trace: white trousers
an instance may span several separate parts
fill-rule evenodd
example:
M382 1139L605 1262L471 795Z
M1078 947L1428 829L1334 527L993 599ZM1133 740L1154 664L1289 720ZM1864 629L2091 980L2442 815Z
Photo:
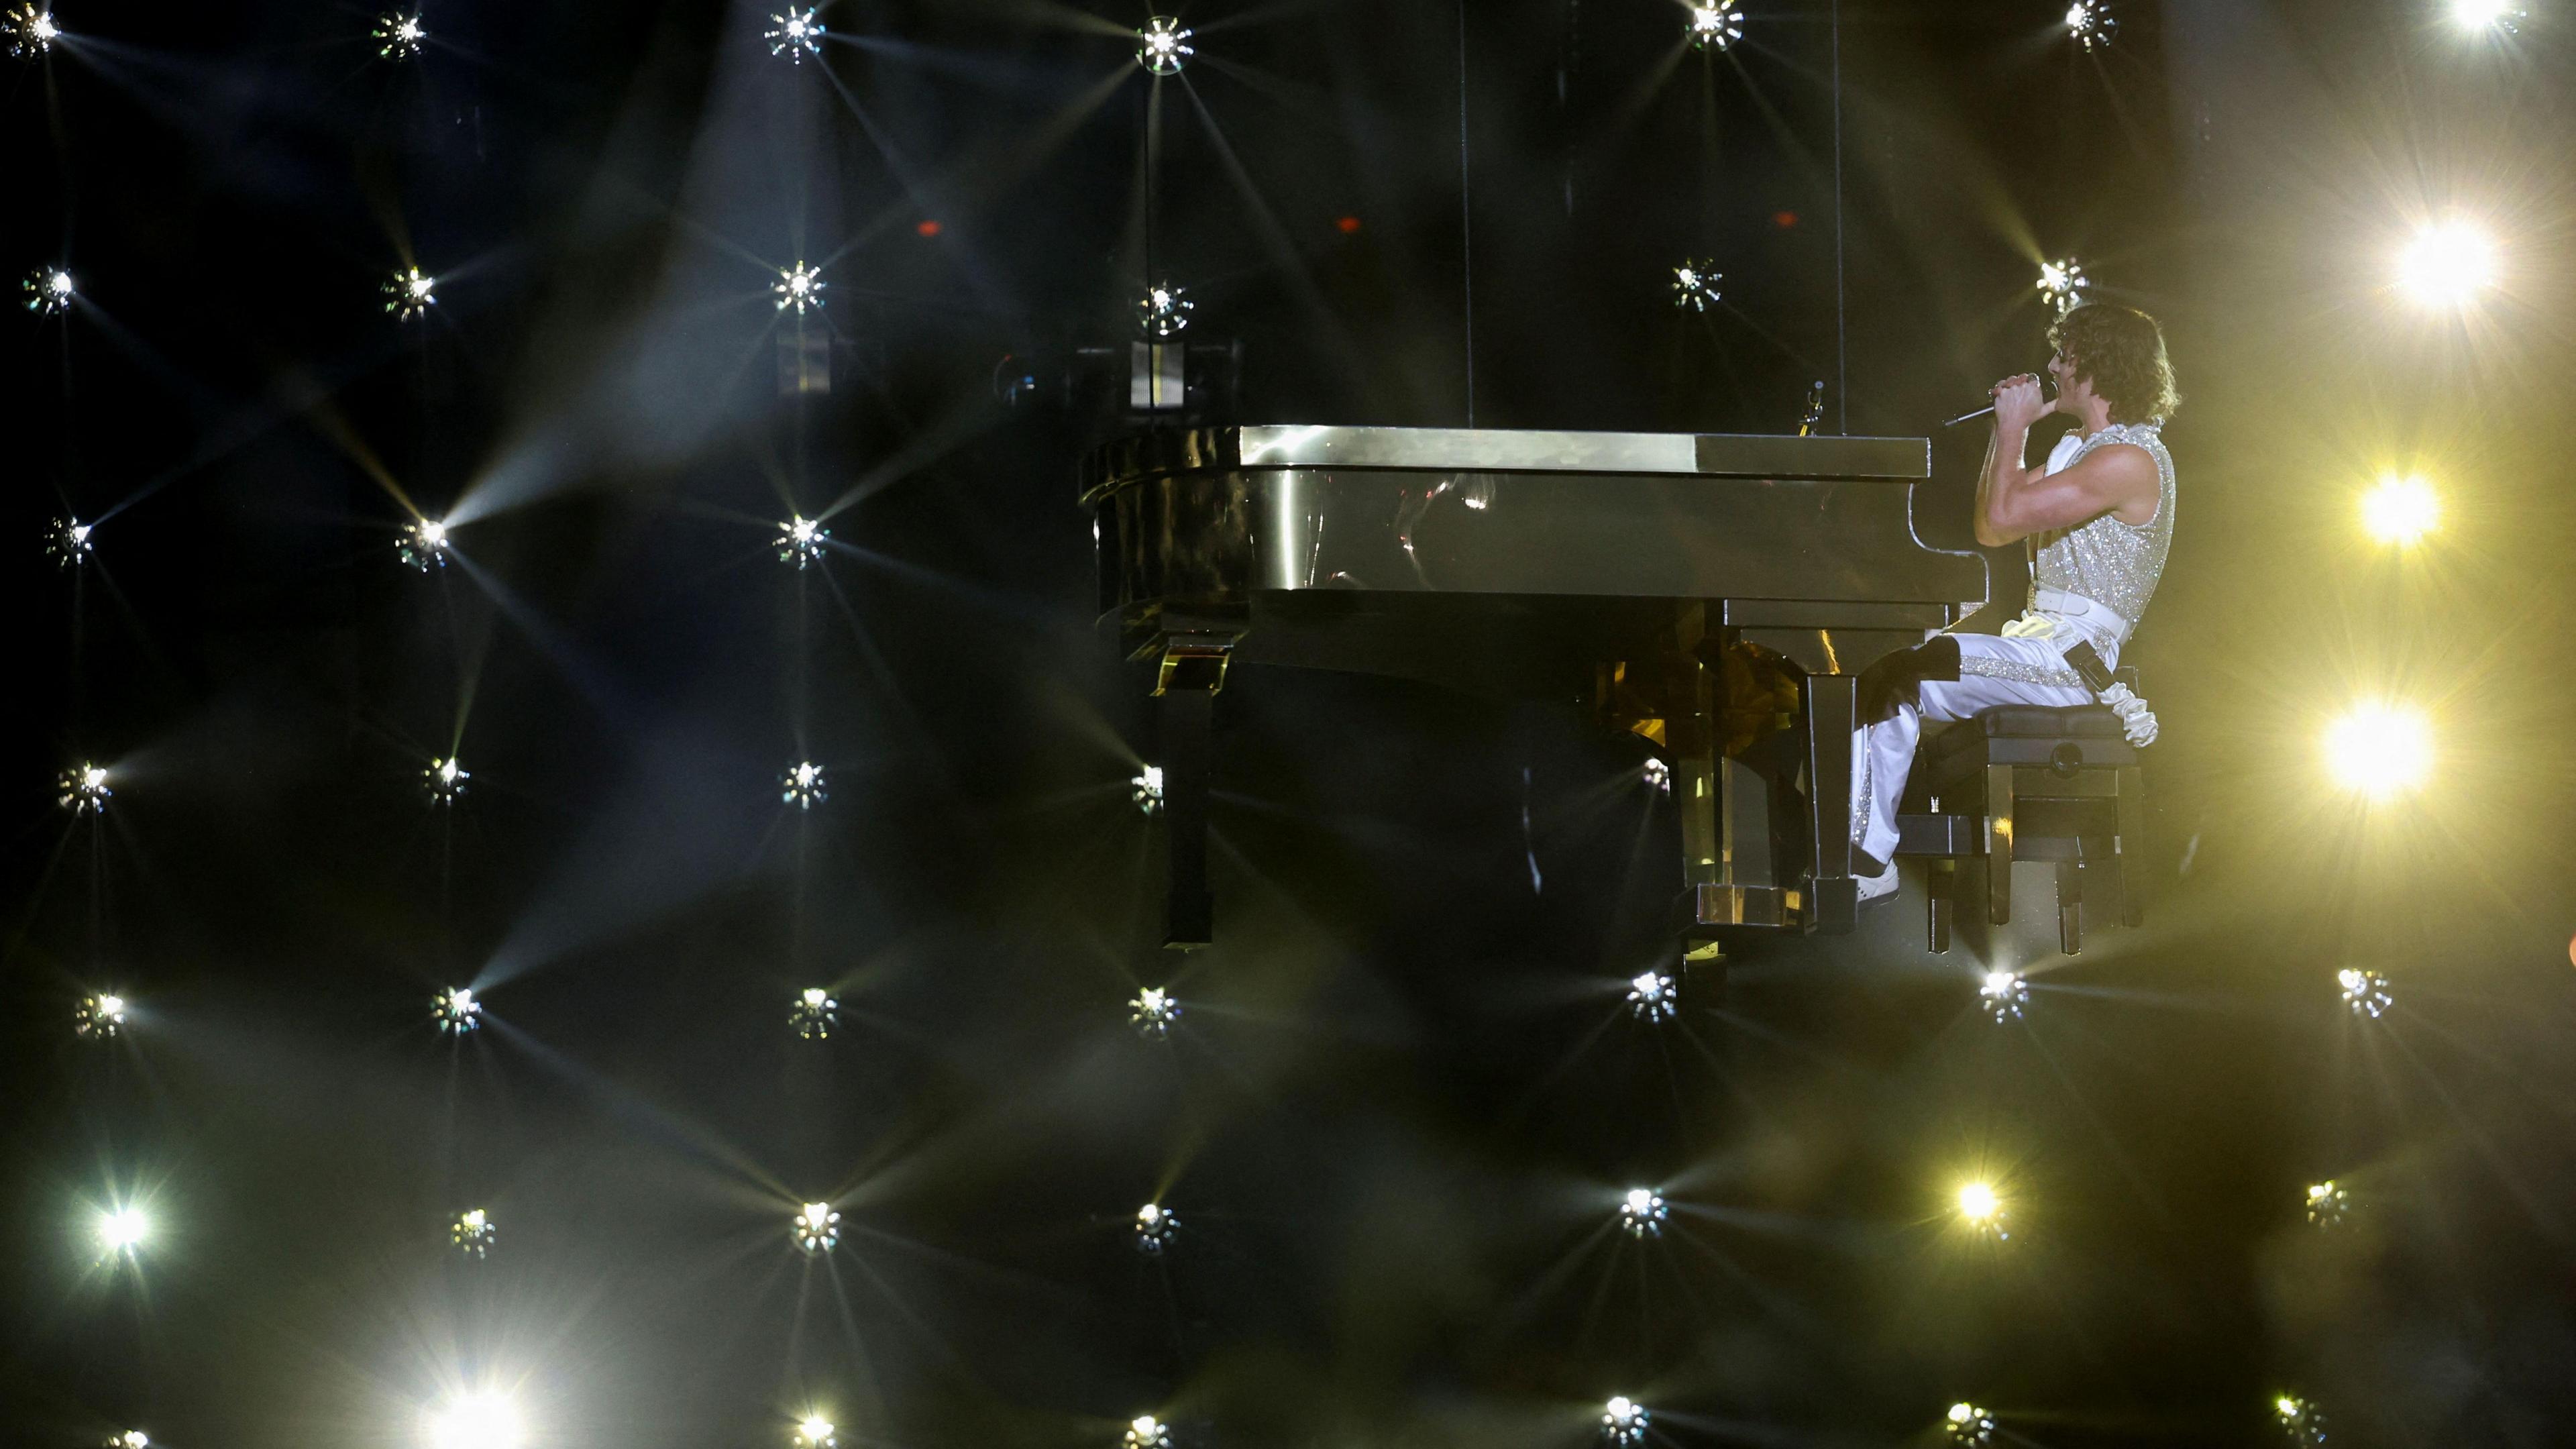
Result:
M2056 648L2057 640L1962 634L1952 636L1962 654L1959 680L1930 680L1897 695L1892 716L1856 730L1853 745L1852 839L1858 848L1881 862L1892 862L1899 838L1895 816L1917 752L1922 721L1953 722L1999 705L2076 706L2097 702ZM2095 636L2095 647L2106 654L2106 664L2116 662L2116 643ZM2086 635L2064 628L2059 635L2068 646Z

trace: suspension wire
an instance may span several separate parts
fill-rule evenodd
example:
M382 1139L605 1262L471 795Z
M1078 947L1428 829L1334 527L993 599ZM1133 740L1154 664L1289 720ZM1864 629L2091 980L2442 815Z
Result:
M1467 0L1459 0L1459 128L1462 207L1462 277L1464 296L1464 323L1466 423L1469 428L1476 426L1474 312L1472 237L1472 206L1469 123Z
M1833 164L1835 192L1835 256L1837 341L1836 345L1838 433L1849 434L1848 389L1847 311L1843 134L1842 33L1840 0L1832 0L1831 13L1832 56Z

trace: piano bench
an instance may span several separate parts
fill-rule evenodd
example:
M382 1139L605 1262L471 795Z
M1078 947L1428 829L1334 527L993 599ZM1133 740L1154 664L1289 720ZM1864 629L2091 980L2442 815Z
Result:
M1927 907L1931 950L1949 950L1957 861L1971 856L1984 858L1990 923L2001 926L2011 919L2011 862L2042 859L2056 864L2060 946L2068 956L2080 953L2085 881L2106 877L2118 898L2120 923L2134 927L2143 921L2141 897L2125 868L2143 839L2143 792L2138 748L2128 743L2117 715L2105 706L2000 706L1927 735L1900 814L1898 857L1925 857L1933 863Z

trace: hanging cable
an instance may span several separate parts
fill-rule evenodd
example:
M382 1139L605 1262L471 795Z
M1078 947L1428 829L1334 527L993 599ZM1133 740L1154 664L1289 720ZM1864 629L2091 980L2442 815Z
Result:
M1476 424L1472 230L1472 204L1469 125L1467 0L1459 0L1459 122L1462 210L1462 275L1464 302L1466 425L1472 429Z

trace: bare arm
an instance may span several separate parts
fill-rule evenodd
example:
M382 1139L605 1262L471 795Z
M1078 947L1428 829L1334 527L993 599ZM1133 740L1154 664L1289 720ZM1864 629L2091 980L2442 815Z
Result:
M2026 375L1998 385L1995 429L1980 487L1975 529L1980 545L2000 546L2034 534L2074 527L2106 513L2118 513L2128 522L2142 524L2152 519L2160 499L2160 473L2151 455L2136 446L2118 445L2096 449L2076 465L2053 474L2023 466L2030 427L2048 410L2037 379Z

